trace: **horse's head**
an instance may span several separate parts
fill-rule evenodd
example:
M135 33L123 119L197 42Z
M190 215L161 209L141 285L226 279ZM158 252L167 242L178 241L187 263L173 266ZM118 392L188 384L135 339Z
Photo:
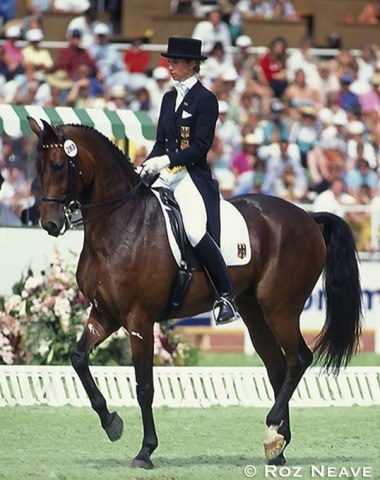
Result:
M66 139L65 131L60 127L54 127L42 120L43 127L42 129L35 119L28 117L29 123L32 130L37 136L39 140L37 150L38 154L36 164L36 168L41 180L42 190L41 221L42 226L51 236L58 236L67 222L65 214L71 202L77 200L75 191L76 187L75 170L75 162L77 151L77 146L71 141Z

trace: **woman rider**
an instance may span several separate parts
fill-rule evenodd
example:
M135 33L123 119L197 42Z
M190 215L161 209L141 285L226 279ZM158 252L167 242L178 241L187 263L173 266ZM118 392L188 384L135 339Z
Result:
M217 292L216 299L219 309L216 324L225 324L240 318L235 302L235 297L230 276L219 247L220 241L220 195L217 183L213 178L207 159L207 154L214 140L215 127L218 116L218 102L216 96L202 85L198 78L201 61L207 58L201 54L202 41L196 39L183 37L169 37L167 52L160 54L168 59L170 73L175 83L174 88L163 96L157 128L156 140L152 150L143 165L144 174L161 173L154 186L163 186L172 190L181 211L187 236L197 256L207 271Z

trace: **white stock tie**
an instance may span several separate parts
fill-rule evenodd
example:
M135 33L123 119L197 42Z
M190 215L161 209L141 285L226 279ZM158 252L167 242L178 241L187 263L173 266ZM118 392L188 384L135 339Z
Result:
M175 110L177 110L183 99L187 93L189 89L184 83L178 82L175 86L177 93L176 105Z

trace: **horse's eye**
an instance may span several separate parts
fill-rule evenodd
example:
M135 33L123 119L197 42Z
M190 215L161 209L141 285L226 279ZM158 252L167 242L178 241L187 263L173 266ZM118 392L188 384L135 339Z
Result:
M54 172L58 172L62 171L64 167L64 163L54 163L52 166L53 173Z

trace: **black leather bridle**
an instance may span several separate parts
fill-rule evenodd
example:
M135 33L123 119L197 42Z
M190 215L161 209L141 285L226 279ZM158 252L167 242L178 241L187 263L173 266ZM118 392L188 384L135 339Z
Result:
M91 221L95 221L113 212L129 201L137 192L142 185L147 184L146 179L140 176L139 182L123 195L117 198L111 199L98 203L93 203L82 205L78 198L78 194L76 176L80 178L83 187L85 188L85 180L82 172L77 163L78 156L77 152L74 156L69 156L64 149L64 144L68 139L66 133L61 126L57 126L63 136L63 142L55 143L42 143L41 148L44 150L52 148L61 148L64 150L68 168L68 175L67 190L65 196L61 197L48 195L43 195L40 199L44 202L50 202L62 204L64 209L65 223L61 233L62 235L70 228L78 228ZM107 210L85 221L82 217L73 221L72 216L80 213L85 209L98 208L109 207Z

